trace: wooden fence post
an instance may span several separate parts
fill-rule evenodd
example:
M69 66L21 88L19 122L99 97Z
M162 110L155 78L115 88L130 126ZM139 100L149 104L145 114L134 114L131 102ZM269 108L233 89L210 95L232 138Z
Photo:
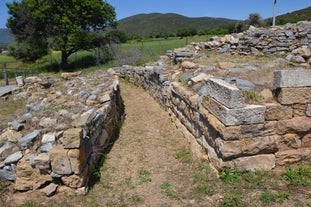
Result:
M4 64L4 70L3 68L4 74L5 85L9 85L8 75L7 72L6 64Z

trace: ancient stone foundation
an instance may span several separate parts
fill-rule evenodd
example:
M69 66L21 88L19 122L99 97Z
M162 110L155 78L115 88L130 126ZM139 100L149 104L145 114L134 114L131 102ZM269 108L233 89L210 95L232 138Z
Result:
M31 80L25 79L26 86L21 86L18 92L14 92L14 97L24 96L29 97L27 107L28 113L19 119L10 123L10 127L4 130L0 137L0 179L14 181L14 190L19 191L40 190L48 196L53 195L59 187L67 187L78 190L82 193L85 193L88 187L90 177L100 157L113 139L118 135L118 131L121 125L124 109L123 103L120 93L118 81L102 75L98 75L99 81L92 79L87 80L81 77L73 77L73 74L67 74L66 79L69 80L65 82L58 80L54 80L52 84L63 84L63 86L57 89L44 87L44 81L37 77ZM97 82L98 85L93 85ZM42 96L47 98L42 99Z
M311 119L310 114L311 92L311 70L275 70L274 79L275 93L273 101L258 105L250 105L245 103L242 91L236 87L220 79L214 78L203 79L204 83L198 93L184 86L179 82L172 82L167 79L165 69L158 66L135 67L131 66L124 66L115 69L121 77L148 90L151 96L179 120L195 138L207 154L209 159L215 167L220 168L226 166L238 169L246 169L250 170L261 169L269 170L278 165L283 165L311 158Z

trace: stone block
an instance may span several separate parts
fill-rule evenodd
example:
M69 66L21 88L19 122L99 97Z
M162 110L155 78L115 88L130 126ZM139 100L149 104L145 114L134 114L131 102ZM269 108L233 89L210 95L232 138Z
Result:
M40 133L40 130L36 130L24 136L20 139L18 141L18 145L22 148L20 149L25 149L32 143L36 140Z
M55 173L61 175L68 175L72 173L71 165L68 155L67 157L68 150L64 149L61 145L57 145L59 146L54 147L49 153L52 170Z
M224 125L229 126L237 125L252 124L263 123L265 120L265 111L266 107L262 105L247 105L242 108L230 109L221 104L212 98L208 98L207 96L203 98L202 105L222 122Z
M277 132L278 134L295 133L299 134L300 133L306 133L311 131L311 118L309 117L294 117L294 118L286 120L282 120L278 121L277 126Z
M63 145L65 149L78 149L80 146L81 141L83 134L83 130L80 128L71 128L66 130L63 135Z
M16 174L14 169L11 165L7 165L5 166L1 169L0 170L0 180L7 180L14 181L16 178Z
M236 87L232 85L231 85L223 80L214 78L210 78L207 82L207 94L225 106L230 109L240 108L244 107L244 101L243 92Z
M50 159L48 154L46 153L40 153L39 155L34 158L35 166L40 170L47 172L50 170Z
M276 161L275 155L273 154L264 154L260 155L256 155L247 157L243 157L235 159L226 163L226 162L223 164L234 169L241 170L248 170L252 171L261 170L271 170L275 167Z
M61 177L62 182L67 186L73 188L78 188L82 187L85 183L86 179L86 177L81 177L77 175L71 175L69 176L65 176Z
M239 140L233 141L225 141L219 138L217 138L215 142L216 144L216 150L221 156L223 160L231 160L229 159L245 156L247 156L259 154L266 154L276 152L278 149L277 143L279 139L279 136L268 136L270 137L252 138L244 138Z
M57 184L52 183L50 184L42 189L41 188L41 192L43 192L46 196L50 197L48 196L52 196L56 193L58 186Z
M41 142L42 144L51 143L55 143L56 139L56 137L55 133L47 133L49 134L44 134L42 137Z
M293 116L306 116L306 106L308 105L304 104L294 104L292 105L293 111Z
M277 96L277 100L282 104L284 104L286 105L298 103L302 104L306 104L311 102L311 87L303 87L299 88L281 88Z
M19 132L15 132L17 131L11 130L10 129L6 131L0 135L0 146L1 146L7 141L11 142L12 143L16 143L22 136L23 135Z
M276 152L276 161L277 165L284 165L298 162L302 160L306 160L311 158L311 148L304 148L302 149L292 149L278 152L277 154Z
M72 123L73 126L76 127L84 127L86 126L90 116L91 116L94 110L95 109L91 109L81 114L81 116L75 119Z
M310 117L311 117L311 104L307 104L306 113L307 116Z
M303 148L311 148L311 133L308 134L303 137L301 143L302 141L301 146Z
M70 162L72 171L76 174L80 174L82 170L82 169L87 163L87 158L86 153L81 150L77 149L73 149L68 151L68 155Z
M203 126L204 127L208 127L210 126L220 134L222 139L227 140L234 140L239 139L241 131L241 126L226 126L216 117L212 114L207 111L204 107L201 107L200 109L200 113L202 117L201 120L202 121L207 120L207 123L202 122Z
M0 162L4 160L10 155L21 150L19 148L16 144L9 142L5 142L5 144L1 147L0 148Z
M4 160L4 164L9 165L7 164L12 164L18 162L23 156L23 155L22 151L18 151L10 155Z
M307 87L311 86L311 70L307 70L299 69L297 70L276 70L274 73L274 78L273 83L274 81L274 86L278 88L295 87Z
M301 137L299 135L292 133L287 133L289 134L282 135L278 143L278 147L279 151L281 151L291 149L297 149L301 147L302 143Z
M40 126L46 128L52 128L56 126L57 120L58 119L53 119L48 117L44 117L40 120L39 125Z
M185 100L188 100L193 94L184 87L179 84L180 83L175 82L171 82L172 91L179 96Z
M292 118L293 114L293 110L292 107L288 106L286 106L276 103L266 103L265 106L266 106L265 119L268 121L279 120L288 119Z

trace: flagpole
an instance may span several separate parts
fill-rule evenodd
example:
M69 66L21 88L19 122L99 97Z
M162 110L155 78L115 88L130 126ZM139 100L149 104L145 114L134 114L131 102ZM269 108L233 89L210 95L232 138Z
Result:
M273 21L272 26L274 27L275 26L276 14L276 8L277 0L274 0L273 14Z

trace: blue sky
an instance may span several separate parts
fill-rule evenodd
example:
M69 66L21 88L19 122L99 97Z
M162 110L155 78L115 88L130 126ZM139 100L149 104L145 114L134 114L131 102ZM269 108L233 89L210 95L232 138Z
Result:
M273 11L273 4L274 0L191 0L120 0L107 0L108 3L115 7L118 20L123 18L142 13L151 13L155 12L162 13L175 13L190 17L221 17L233 19L243 20L247 19L249 14L256 12L260 14L264 18L272 17ZM311 6L311 0L277 0L278 4L277 9L277 15L283 14ZM5 5L6 2L12 2L12 0L0 0L0 28L5 28L6 20L8 18L7 9Z

